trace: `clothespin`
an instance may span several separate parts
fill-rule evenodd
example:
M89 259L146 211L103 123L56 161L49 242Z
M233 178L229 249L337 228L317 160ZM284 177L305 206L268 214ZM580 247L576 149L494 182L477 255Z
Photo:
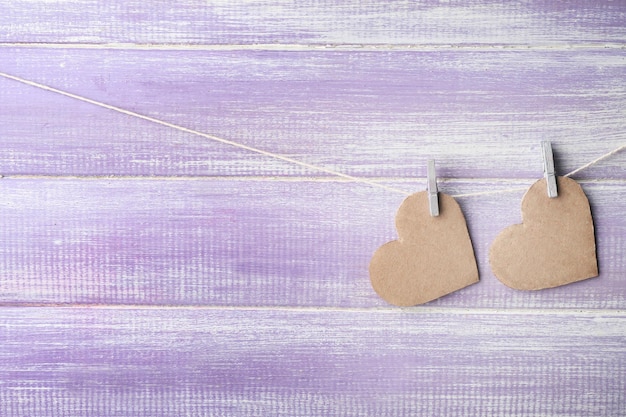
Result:
M439 216L438 190L437 185L435 169L435 160L428 160L427 179L428 200L429 202L430 215L434 217Z
M556 178L554 162L552 147L550 141L541 141L543 160L544 174L545 180L546 178L548 197L553 198L558 197L557 183Z

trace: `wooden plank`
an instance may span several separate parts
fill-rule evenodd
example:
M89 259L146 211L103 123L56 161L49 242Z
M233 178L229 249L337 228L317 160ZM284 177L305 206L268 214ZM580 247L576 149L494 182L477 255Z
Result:
M130 2L116 0L100 3L87 0L50 0L40 4L25 0L19 0L3 6L0 15L0 38L5 42L70 43L134 43L145 44L162 43L185 44L361 44L530 44L534 45L551 44L624 42L626 34L626 4L622 1L599 0L593 1L576 0L563 3L538 0L501 4L483 0L460 2L422 1L360 2L345 4L310 0L294 3L287 0L260 0L232 2L203 2L188 0L176 2Z
M466 311L428 312L379 312L230 310L2 308L0 314L3 342L0 346L0 410L5 417L30 415L115 416L227 415L232 416L269 415L413 416L420 415L618 416L623 414L626 394L625 316L621 313L491 313Z
M293 180L107 180L6 179L0 180L0 295L2 303L75 303L248 306L388 307L370 287L367 269L370 257L378 246L396 237L394 215L404 196L364 185L344 182ZM626 302L625 260L626 236L626 188L623 180L584 183L593 209L601 277L542 292L521 292L509 289L494 278L488 264L488 247L501 229L520 221L521 192L459 198L470 228L482 282L430 304L435 306L491 308L623 308ZM486 180L442 181L440 191L454 194L524 187L530 182ZM391 184L409 190L424 190L425 181Z
M626 119L622 116L626 103L626 65L621 50L514 51L346 52L159 51L48 50L33 48L0 48L1 71L169 122L352 175L380 177L416 177L425 175L425 159L434 156L440 161L440 175L456 178L534 178L541 173L539 141L548 138L554 142L558 172L566 173L625 143ZM128 116L0 77L0 138L3 148L0 170L1 174L92 175L167 175L241 176L252 175L320 175L313 171ZM623 153L581 174L578 178L626 178L626 157Z

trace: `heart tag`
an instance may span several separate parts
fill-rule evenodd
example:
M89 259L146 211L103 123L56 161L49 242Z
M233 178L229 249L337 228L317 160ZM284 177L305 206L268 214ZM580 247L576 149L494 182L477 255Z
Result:
M478 269L464 216L457 202L449 195L439 193L440 214L436 217L431 216L428 207L428 194L425 190L414 194L405 199L398 211L396 218L396 227L400 240L387 242L374 253L369 266L370 277L373 288L385 301L398 306L410 306L425 303L478 282Z
M545 179L539 180L529 188L522 201L522 223L508 227L497 236L490 249L490 262L493 272L500 281L509 287L520 290L537 290L559 286L598 276L594 229L589 203L585 193L577 182L566 177L557 177L558 189L558 197L548 198Z

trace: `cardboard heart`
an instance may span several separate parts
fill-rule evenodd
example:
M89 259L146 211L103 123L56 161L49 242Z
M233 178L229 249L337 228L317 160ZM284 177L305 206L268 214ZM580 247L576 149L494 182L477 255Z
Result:
M522 290L536 290L555 287L598 276L594 229L589 203L585 193L577 182L565 177L557 177L558 197L550 199L547 194L545 178L533 184L522 199L522 223L508 227L497 236L490 249L490 262L493 272L500 281L511 288Z
M409 196L401 205L396 216L396 228L398 232L399 240L389 242L380 247L372 257L369 267L370 277L373 288L387 302L399 306L410 306L425 303L478 282L478 270L464 215L454 198L439 192L440 215L436 217L430 216L427 191L422 191Z

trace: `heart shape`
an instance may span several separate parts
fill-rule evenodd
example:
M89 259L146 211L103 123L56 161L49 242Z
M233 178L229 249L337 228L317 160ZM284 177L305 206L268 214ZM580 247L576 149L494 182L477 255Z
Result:
M374 254L369 265L370 279L374 289L385 301L398 306L410 306L425 303L478 282L478 269L464 216L457 202L449 195L439 193L440 214L436 217L431 216L428 207L428 193L424 191L409 196L401 205L396 216L396 228L398 232L399 240L389 242L380 247Z
M522 199L522 223L508 227L497 236L490 249L490 262L493 272L500 281L511 288L522 290L536 290L555 287L598 276L594 230L593 221L588 200L583 190L577 182L566 177L557 177L558 197L548 198L545 178L533 184Z

